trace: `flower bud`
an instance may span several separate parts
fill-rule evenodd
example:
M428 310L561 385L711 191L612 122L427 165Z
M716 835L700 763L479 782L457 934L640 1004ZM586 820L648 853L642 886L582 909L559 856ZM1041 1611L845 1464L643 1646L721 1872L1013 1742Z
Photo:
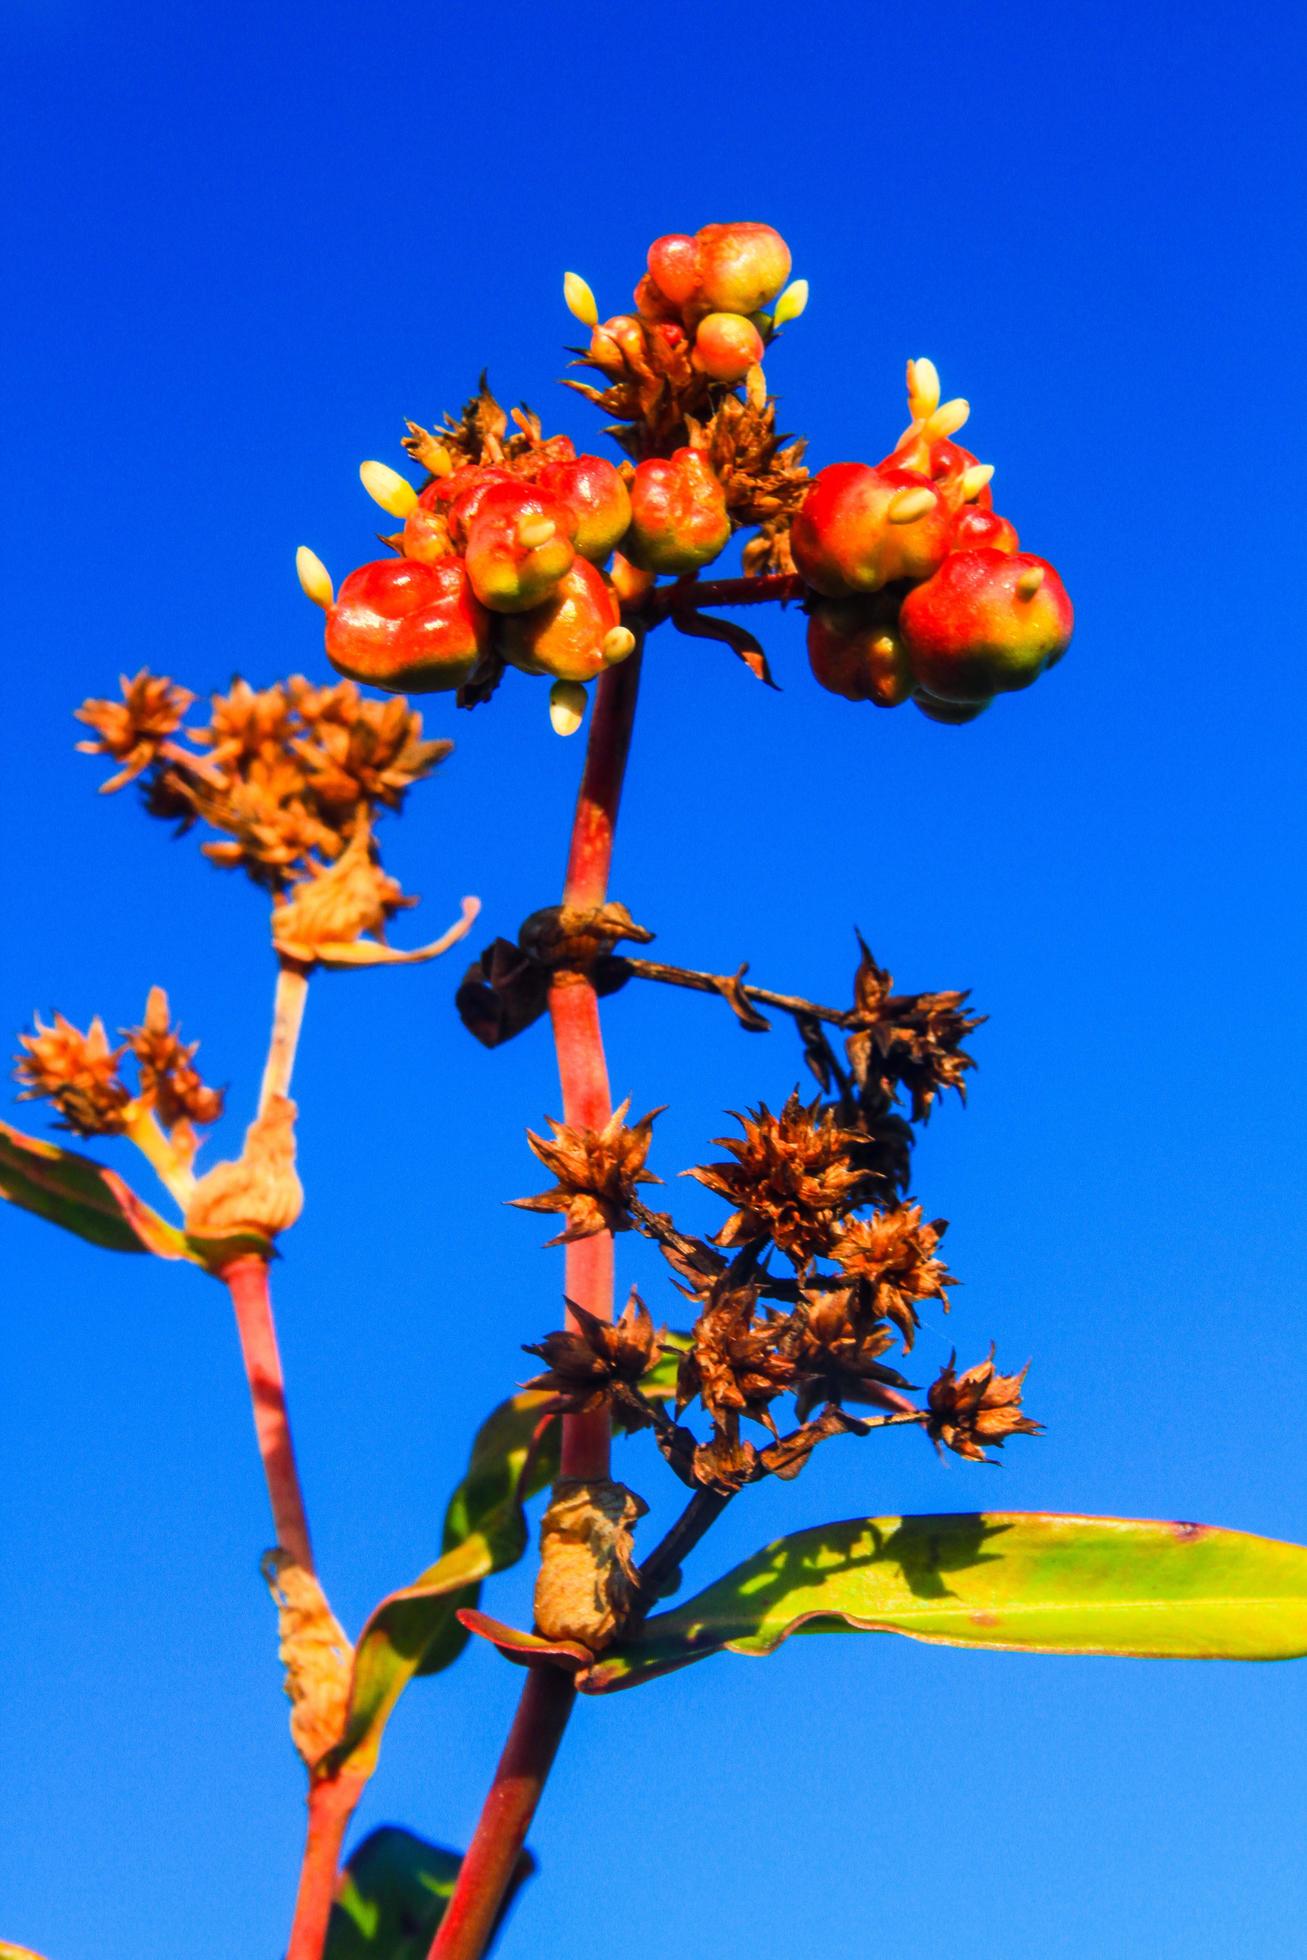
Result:
M592 334L589 352L589 360L611 378L619 378L631 370L638 373L647 369L644 329L639 319L631 315L617 315L596 327Z
M1016 552L1019 548L1018 534L1009 520L990 509L979 508L974 504L965 504L954 513L949 526L949 549L953 551L989 546L1004 552Z
M786 325L800 318L806 310L809 298L809 283L805 278L793 282L782 292L776 303L772 317L773 330L778 331Z
M649 249L647 260L649 275L662 294L677 307L685 307L697 298L699 290L699 249L696 239L684 234L669 234L656 239Z
M808 620L807 648L812 673L822 687L851 701L869 701L880 707L895 707L909 698L915 685L898 630L898 599L892 594L878 594L870 600L823 601L814 606Z
M408 480L390 467L378 461L370 460L361 464L359 471L360 480L366 492L386 513L400 520L406 519L417 504L418 494Z
M899 613L903 640L917 685L937 700L955 703L980 703L995 694L1025 688L1064 654L1072 633L1072 604L1055 570L1047 562L1027 554L984 546L952 552L934 576L908 594Z
M592 328L598 324L598 311L595 297L589 285L580 275L569 271L564 274L563 289L565 304L574 317L585 326Z
M334 593L331 577L321 559L307 546L297 547L295 562L297 578L306 596L325 610L332 606Z
M476 514L467 528L466 566L473 590L482 604L498 614L527 611L549 599L574 560L570 536L575 524L568 510L531 485L516 481L492 486L478 501Z
M587 697L584 687L576 681L556 680L550 690L549 701L550 721L555 733L565 737L574 734L580 727L584 718Z
M653 572L679 574L694 571L714 561L730 539L731 529L723 488L700 452L688 447L676 450L670 458L651 458L639 464L630 490L632 521L625 548L628 558Z
M761 363L765 351L762 339L752 323L738 314L714 311L700 322L696 331L692 356L693 366L721 384L732 386L743 380L751 368Z
M934 485L921 473L884 464L874 467L854 462L828 466L815 477L793 522L790 545L801 577L819 593L834 598L876 591L887 583L928 578L943 560L947 547L948 512Z
M709 310L751 315L764 307L780 293L791 273L791 255L784 241L772 227L751 221L709 225L697 232L700 297Z
M366 564L348 576L327 616L326 653L339 673L387 691L438 691L458 687L466 680L489 641L489 620L470 587L462 560L452 556L432 565L399 557Z
M539 489L568 510L575 524L574 546L578 553L593 563L601 563L623 538L630 524L630 500L626 485L616 468L605 459L588 455L548 464L538 473L537 482Z
M583 558L577 558L558 584L551 600L529 611L507 614L498 623L497 646L507 662L530 674L549 674L560 680L579 682L589 681L610 664L604 649L609 634L621 624L617 600L600 573Z

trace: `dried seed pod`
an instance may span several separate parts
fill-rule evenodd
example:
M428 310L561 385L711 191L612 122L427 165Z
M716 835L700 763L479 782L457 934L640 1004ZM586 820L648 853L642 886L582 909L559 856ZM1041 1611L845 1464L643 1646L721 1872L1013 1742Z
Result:
M637 1577L632 1552L632 1526L648 1509L644 1501L622 1484L609 1480L562 1479L556 1484L541 1526L541 1563L535 1590L535 1618L538 1631L548 1639L578 1641L597 1653L614 1639L631 1607Z

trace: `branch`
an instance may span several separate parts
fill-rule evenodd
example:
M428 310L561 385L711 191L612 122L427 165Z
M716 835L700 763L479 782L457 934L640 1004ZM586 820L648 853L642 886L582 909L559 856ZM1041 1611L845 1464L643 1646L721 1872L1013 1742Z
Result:
M795 996L744 983L741 976L748 968L743 966L738 974L729 976L689 969L625 955L612 955L613 961L632 976L673 985L700 992L720 995L729 1001L735 992L749 1000L798 1016L805 1016L847 1029L857 1028L867 1018L856 1009L838 1009Z
M322 1960L335 1892L340 1853L346 1830L368 1779L356 1773L345 1772L337 1776L318 1780L311 1785L308 1801L308 1826L293 1923L285 1960Z
M305 963L284 954L279 956L278 976L274 1000L274 1013L267 1058L260 1091L259 1112L263 1112L273 1096L288 1096L302 1025L311 968Z
M277 1543L304 1571L314 1571L306 1514L295 1461L286 1402L284 1379L276 1338L266 1261L253 1256L237 1259L220 1273L232 1299L252 1403L257 1438L270 1500Z

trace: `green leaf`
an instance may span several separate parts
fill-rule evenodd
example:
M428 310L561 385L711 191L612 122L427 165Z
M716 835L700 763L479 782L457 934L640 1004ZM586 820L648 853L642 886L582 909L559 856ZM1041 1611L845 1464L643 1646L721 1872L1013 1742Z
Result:
M607 1652L579 1685L593 1693L625 1688L719 1651L768 1656L790 1633L859 1630L898 1633L933 1643L1037 1652L1184 1658L1279 1659L1307 1655L1307 1547L1213 1527L1177 1522L998 1512L848 1521L779 1539L684 1605L647 1620L638 1638Z
M457 1617L460 1608L475 1608L483 1579L518 1562L527 1547L527 1527L521 1503L556 1479L558 1467L558 1422L549 1422L532 1453L532 1441L551 1398L547 1392L523 1390L496 1408L475 1435L467 1474L450 1499L444 1524L442 1556L410 1585L384 1599L369 1617L356 1644L348 1715L343 1738L326 1760L326 1773L335 1774L346 1768L369 1777L375 1768L383 1729L402 1691L416 1675L436 1673L456 1660L470 1636ZM684 1336L668 1335L669 1349L641 1385L652 1399L671 1397Z
M203 1263L200 1252L188 1242L186 1235L147 1206L116 1173L87 1157L44 1140L30 1137L0 1122L0 1197L52 1222L94 1244L117 1251L153 1253L162 1257Z
M343 1871L329 1925L323 1960L424 1960L453 1891L462 1855L431 1843L400 1827L384 1826L373 1831L356 1849ZM500 1921L522 1883L535 1868L532 1856L523 1852L501 1910Z

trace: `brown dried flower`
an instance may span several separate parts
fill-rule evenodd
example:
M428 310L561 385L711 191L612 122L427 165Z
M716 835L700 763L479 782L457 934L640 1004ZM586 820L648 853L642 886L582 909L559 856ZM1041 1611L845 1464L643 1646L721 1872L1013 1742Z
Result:
M1038 1434L1044 1426L1020 1413L1022 1387L1029 1364L1016 1375L1002 1376L995 1372L992 1345L988 1359L957 1375L954 1354L928 1392L927 1431L933 1441L977 1461L993 1461L986 1453L986 1443L1000 1449L1008 1437L1015 1434Z
M297 675L286 684L307 734L295 742L295 752L307 771L307 788L319 804L333 810L352 811L360 802L398 810L409 787L426 778L453 749L448 740L422 740L422 718L403 696L393 696L383 702L363 698L355 684L346 680L328 688L316 688Z
M123 1030L139 1069L140 1096L153 1105L166 1129L172 1129L182 1122L210 1125L222 1117L225 1092L206 1086L192 1062L200 1044L183 1045L178 1028L171 1027L168 997L162 988L155 986L149 995L142 1025Z
M123 701L87 699L76 712L76 718L96 730L96 739L80 741L76 746L81 753L105 755L122 764L121 770L102 785L103 792L112 792L138 776L157 759L162 745L175 734L195 697L165 677L157 677L142 669L134 678L120 677Z
M278 1611L280 1658L285 1669L284 1688L291 1705L290 1731L297 1750L310 1772L342 1738L348 1713L353 1656L353 1647L334 1616L316 1577L279 1549L266 1554L260 1565Z
M525 1210L566 1215L567 1228L547 1244L568 1243L603 1232L630 1229L630 1207L638 1184L663 1181L644 1169L657 1108L631 1127L623 1122L631 1103L624 1101L601 1130L569 1126L547 1118L555 1136L549 1142L528 1130L530 1148L558 1182L551 1191L510 1202Z
M747 1416L776 1433L768 1404L796 1386L795 1340L789 1318L766 1311L759 1315L759 1288L752 1282L741 1283L733 1268L711 1285L693 1331L692 1342L679 1363L676 1400L678 1413L697 1395L716 1423L733 1436L739 1416Z
M16 1057L15 1077L21 1085L19 1100L47 1098L55 1104L66 1128L81 1136L121 1134L127 1127L132 1096L118 1073L125 1047L111 1048L103 1022L97 1016L84 1034L58 1012L49 1028L36 1016L33 1034L18 1037L23 1052Z
M879 1359L893 1346L893 1336L883 1320L875 1316L860 1285L823 1280L808 1284L801 1296L801 1311L796 1317L796 1353L799 1377L796 1386L796 1410L802 1420L820 1403L840 1403L845 1400L878 1402L877 1387L906 1387L903 1377Z
M609 1398L615 1383L634 1388L657 1360L658 1344L651 1315L634 1289L617 1323L603 1321L574 1303L568 1303L577 1326L548 1334L540 1343L525 1345L525 1351L546 1361L546 1371L525 1384L529 1389L552 1391L557 1397L557 1410L572 1413L594 1408Z
M909 1094L913 1121L927 1120L937 1094L951 1088L965 1100L965 1075L976 1064L960 1045L986 1018L965 1013L967 990L895 997L892 974L878 966L860 938L862 957L854 979L854 1006L863 1024L848 1040L847 1053L854 1080L864 1097L891 1099L900 1084Z
M623 1485L610 1480L563 1479L556 1483L541 1525L541 1561L536 1581L534 1600L536 1629L549 1640L579 1641L597 1653L615 1637L634 1602L637 1576L633 1553L632 1527L649 1509L642 1499Z
M873 1212L868 1218L848 1221L829 1251L846 1276L859 1282L866 1308L874 1318L891 1320L901 1333L905 1352L910 1351L919 1320L914 1303L933 1297L948 1305L947 1285L956 1284L943 1261L934 1256L948 1221L923 1222L920 1204Z
M777 1117L764 1105L744 1116L732 1111L744 1132L743 1139L719 1138L713 1141L731 1151L737 1163L694 1167L686 1173L737 1208L715 1237L724 1246L756 1245L769 1238L800 1268L829 1248L842 1217L857 1205L867 1188L864 1173L849 1160L859 1138L838 1126L833 1111L822 1111L819 1101L805 1107L793 1092Z

